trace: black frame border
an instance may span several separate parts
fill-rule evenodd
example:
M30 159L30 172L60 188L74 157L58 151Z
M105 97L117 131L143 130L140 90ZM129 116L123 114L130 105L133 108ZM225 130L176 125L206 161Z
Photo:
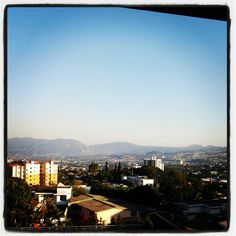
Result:
M127 8L137 10L143 10L156 12L170 14L193 17L197 17L207 19L225 21L227 22L227 156L228 178L228 200L229 204L228 219L228 227L227 232L230 228L230 219L231 221L230 213L232 209L231 206L231 184L230 177L231 173L230 156L230 97L231 90L230 85L230 30L231 29L230 8L226 4L218 5L214 5L210 4L206 5L196 4L145 4L147 5L139 4L90 4L50 3L46 4L42 3L34 4L29 3L25 4L8 4L4 7L3 26L3 74L4 72L3 81L3 87L4 91L3 102L3 111L4 115L3 122L3 142L4 171L3 169L4 184L3 188L4 194L4 211L3 213L5 230L19 232L29 232L18 229L12 229L7 226L6 217L7 202L6 195L6 182L7 174L6 176L7 158L7 143L8 137L7 133L8 117L8 103L7 98L8 84L7 63L8 59L7 50L7 40L8 14L7 12L9 8L30 7L57 7L59 8L64 7L68 8L75 7L106 7ZM134 233L185 233L182 231L177 231L165 232L160 231L148 232L143 231L139 232ZM74 232L69 230L57 231L59 230L51 231L35 230L32 228L31 232ZM205 233L214 231L196 231L196 233L199 232ZM132 233L132 231L124 231L127 233ZM216 231L214 232L225 232L223 231ZM119 233L124 233L120 231Z

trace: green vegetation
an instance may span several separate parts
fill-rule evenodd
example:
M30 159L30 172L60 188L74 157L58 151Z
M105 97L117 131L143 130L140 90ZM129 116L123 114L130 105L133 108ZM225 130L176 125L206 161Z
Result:
M30 226L32 219L31 197L31 193L30 189L26 183L26 182L21 179L12 177L7 179L6 186L6 227L25 227Z
M212 170L216 170L220 173L224 173L221 169L224 167L218 167L218 169L214 167L205 166L166 166L165 171L163 171L157 168L144 166L140 168L122 168L121 163L116 163L112 167L107 161L102 169L99 169L98 163L92 162L89 167L89 172L81 174L76 171L63 172L66 180L69 184L73 184L76 176L80 175L80 180L91 187L91 193L99 194L116 198L120 198L128 201L137 202L154 206L163 206L170 207L173 202L178 201L201 200L206 201L218 198L220 192L227 196L227 184L211 183L203 183L201 178L205 178L210 176ZM135 186L132 182L122 181L122 176L136 175L145 176L154 179L154 187L147 187L143 188ZM125 188L119 187L119 184L124 184L129 186ZM74 190L74 194L78 195L81 190ZM142 202L140 195L146 200ZM199 175L193 174L199 171ZM142 195L142 191L144 191L144 196ZM137 193L134 191L141 191Z
M121 165L115 166L114 170L108 168L108 163L106 163L104 170L100 170L96 175L89 175L82 177L83 181L92 187L91 189L91 193L103 195L142 204L147 204L151 206L163 206L170 207L173 202L178 201L201 200L207 201L217 198L217 190L220 191L226 186L221 187L217 184L212 183L208 184L203 184L200 177L194 176L186 171L185 168L182 170L178 170L174 167L167 167L164 172L157 168L153 167L144 167L136 169L131 169L121 168ZM154 187L146 186L137 187L128 182L121 181L121 177L127 175L133 175L131 174L146 176L154 179ZM113 187L112 183L116 183L119 184L124 183L129 186L125 188ZM110 185L106 183L110 183Z
M89 172L93 173L93 175L97 174L99 170L99 165L97 163L93 162L89 165Z
M10 227L32 227L34 223L39 223L43 219L44 226L52 226L52 219L56 219L58 222L60 217L64 215L64 211L60 211L57 207L54 199L50 197L47 197L44 202L44 207L39 211L34 209L31 203L32 199L31 191L29 187L26 182L19 178L11 177L7 179L6 186L6 201L7 199L6 206L6 219L5 223L7 228Z
M120 162L110 166L107 161L102 170L97 163L94 162L89 165L89 171L83 170L79 170L70 166L68 169L59 170L59 181L65 184L73 185L73 197L85 192L84 188L79 187L81 183L91 186L91 193L119 199L129 202L149 206L164 211L169 214L173 209L173 202L199 200L205 202L215 199L220 199L219 196L227 196L228 186L226 181L208 181L203 182L201 178L206 178L212 175L218 176L218 173L223 173L223 179L227 177L227 173L223 167L216 168L207 166L166 166L164 171L154 167L148 167L144 166L140 168L132 169L124 168ZM41 226L68 226L74 224L69 220L60 222L60 218L64 215L64 209L58 208L53 198L47 197L44 202L44 207L39 210L35 208L37 201L32 202L31 191L28 185L22 180L18 178L8 178L6 184L7 193L6 196L6 227L32 227L36 222ZM122 176L130 176L133 175L145 176L154 179L154 186L135 186L134 183L122 180ZM90 224L95 220L83 214L80 219L80 225ZM70 214L77 214L76 209Z

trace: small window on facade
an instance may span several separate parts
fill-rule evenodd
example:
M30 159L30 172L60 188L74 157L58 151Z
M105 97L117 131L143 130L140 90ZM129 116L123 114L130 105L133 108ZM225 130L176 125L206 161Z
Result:
M66 195L61 195L60 197L60 201L66 201L67 199L66 200Z

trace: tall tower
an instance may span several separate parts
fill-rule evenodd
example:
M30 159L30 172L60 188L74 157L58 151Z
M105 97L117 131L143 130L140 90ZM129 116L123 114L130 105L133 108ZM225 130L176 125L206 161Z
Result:
M40 183L40 163L35 161L28 161L24 163L24 178L28 185L39 185Z
M54 161L48 161L41 163L41 177L40 181L41 185L48 186L53 185L57 185L58 181L58 165L54 164Z
M144 166L149 166L156 167L162 170L163 172L164 170L164 165L165 164L161 163L161 159L157 159L156 156L153 155L151 158L148 158L144 159Z

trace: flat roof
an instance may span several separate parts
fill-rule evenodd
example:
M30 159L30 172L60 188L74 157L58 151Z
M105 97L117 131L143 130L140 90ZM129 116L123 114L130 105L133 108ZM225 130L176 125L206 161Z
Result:
M33 194L38 195L55 195L55 193L51 192L36 192Z
M20 164L15 163L11 164L7 164L7 166L23 166L23 164Z
M57 187L55 186L44 186L38 185L36 186L30 186L31 191L40 192L55 192L57 191Z

